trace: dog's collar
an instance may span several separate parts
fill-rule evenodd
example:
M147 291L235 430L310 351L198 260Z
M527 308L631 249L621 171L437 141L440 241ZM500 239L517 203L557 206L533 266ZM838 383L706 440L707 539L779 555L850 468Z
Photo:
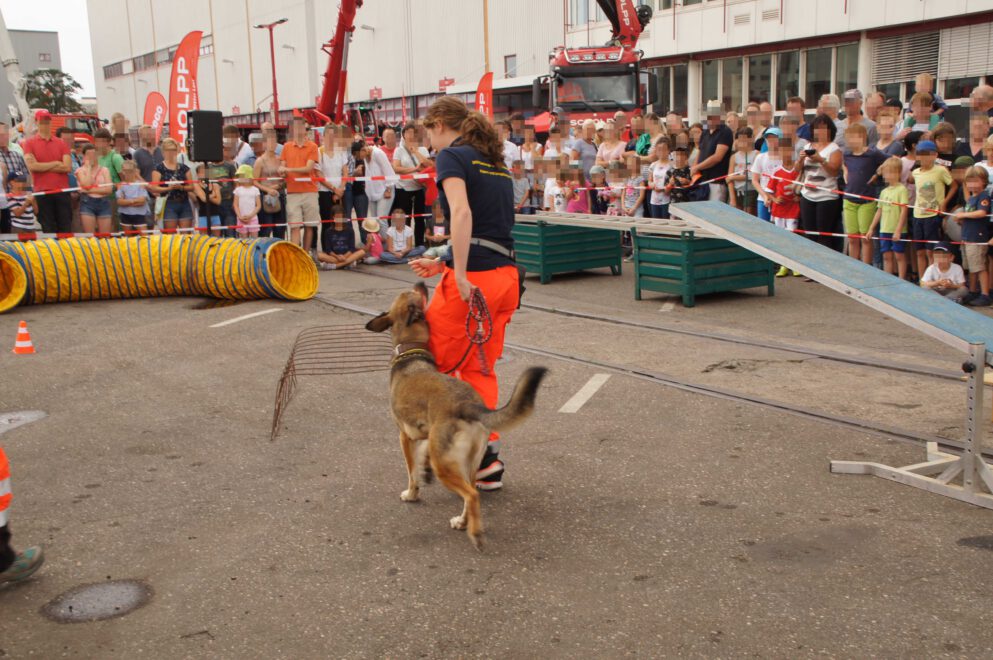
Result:
M426 342L404 342L394 346L394 355L399 356L407 352L415 350L426 350L428 345Z
M426 348L427 344L423 342L410 342L397 345L394 349L395 357L391 360L391 368L401 362L411 359L418 358L423 359L435 364L435 359L432 353Z

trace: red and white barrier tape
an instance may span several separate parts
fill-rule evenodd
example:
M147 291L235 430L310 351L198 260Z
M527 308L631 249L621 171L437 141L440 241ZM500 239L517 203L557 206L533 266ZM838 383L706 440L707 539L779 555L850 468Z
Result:
M209 228L205 227L189 227L169 229L147 229L121 230L113 232L62 232L56 233L34 232L25 232L5 234L0 234L0 241L30 241L46 239L95 238L108 238L136 236L190 234L197 232L206 233L212 231L227 231L244 230L249 231L264 228L288 228L314 226L301 222L265 223L251 225L215 225ZM369 216L362 218L352 218L351 222L361 222L367 219L382 220L389 220L391 216ZM432 215L424 212L424 214L409 214L407 218L428 217ZM320 224L333 224L335 219L321 219Z

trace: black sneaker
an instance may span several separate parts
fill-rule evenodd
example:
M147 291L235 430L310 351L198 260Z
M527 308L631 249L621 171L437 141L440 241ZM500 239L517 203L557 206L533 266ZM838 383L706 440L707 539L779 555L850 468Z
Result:
M974 306L978 307L985 306L990 306L993 301L988 295L980 294L978 295L974 294L970 294L969 298L963 303L969 306Z
M498 454L487 450L482 460L476 475L476 488L483 491L494 491L502 488L502 478L504 471L504 464L498 459Z
M968 292L959 299L960 304L969 305L973 299L974 299L979 295L971 291Z

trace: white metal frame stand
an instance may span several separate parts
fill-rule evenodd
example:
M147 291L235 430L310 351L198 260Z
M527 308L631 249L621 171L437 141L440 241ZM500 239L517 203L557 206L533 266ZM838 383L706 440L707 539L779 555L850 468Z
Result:
M874 462L830 461L831 473L850 474L865 474L880 477L987 508L993 509L993 471L982 457L983 395L986 349L985 344L970 344L970 360L962 366L967 375L967 397L968 407L966 448L960 456L940 451L936 442L927 443L927 462L901 467L893 467Z

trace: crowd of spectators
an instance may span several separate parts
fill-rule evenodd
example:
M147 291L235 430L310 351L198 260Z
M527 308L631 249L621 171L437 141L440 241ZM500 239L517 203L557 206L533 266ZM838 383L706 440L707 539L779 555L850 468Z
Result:
M689 122L675 112L664 115L620 112L607 119L572 121L560 107L553 110L548 128L539 133L518 113L496 123L519 214L553 211L667 219L671 202L719 200L788 230L805 232L815 241L900 277L925 283L945 252L965 266L966 293L951 296L972 305L989 305L993 265L988 258L990 174L993 170L993 88L981 85L972 93L968 135L960 136L944 116L948 106L933 90L933 77L923 73L908 104L851 88L842 95L824 94L811 114L800 97L789 98L778 122L770 102L749 103L742 114L726 112L717 101L708 103L703 123ZM48 112L37 111L37 133L13 145L8 127L0 123L0 170L6 195L0 207L0 234L41 228L44 232L198 229L218 236L273 237L289 239L308 250L322 269L348 268L357 263L401 263L417 255L445 256L449 235L432 177L435 162L418 122L383 128L373 145L344 126L309 127L301 116L293 119L283 142L270 122L244 138L238 127L224 127L224 160L214 163L191 163L176 142L166 137L157 144L151 127L139 127L134 148L119 114L89 142L77 141L69 130L52 131ZM79 192L55 192L79 185Z

